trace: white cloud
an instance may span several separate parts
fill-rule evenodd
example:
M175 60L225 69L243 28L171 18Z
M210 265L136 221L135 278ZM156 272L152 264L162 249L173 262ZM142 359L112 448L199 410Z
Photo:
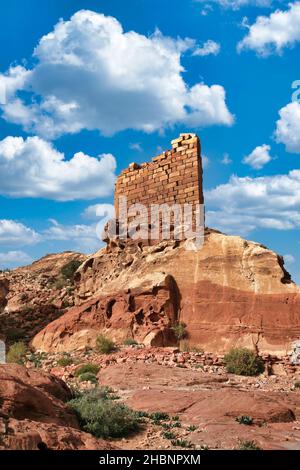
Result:
M279 111L280 118L276 124L275 138L278 143L283 143L286 147L287 151L296 153L300 153L300 103L296 101L290 103L284 107Z
M27 227L21 223L17 222L13 220L1 219L0 222L0 244L8 246L15 246L13 245L23 246L38 243L40 240L40 235L32 229Z
M204 3L205 5L216 4L223 8L235 10L237 10L243 7L247 6L266 7L270 7L274 1L275 0L195 0L199 3Z
M228 153L225 153L223 156L223 157L221 161L222 164L228 166L226 165L230 165L232 163L232 159L230 157Z
M202 155L202 165L204 169L208 168L209 164L210 164L210 160L209 159L206 155Z
M116 164L115 158L110 154L103 154L96 158L91 157L81 152L76 153L70 160L66 160L64 154L59 152L49 143L37 137L26 138L9 136L0 142L0 194L13 197L40 197L64 201L79 199L91 199L106 196L113 192Z
M101 247L102 242L99 237L97 231L97 224L86 225L84 224L66 225L58 223L55 219L50 219L51 226L43 232L42 235L44 242L45 240L62 241L60 242L68 241L72 242L72 244L77 250L82 252L91 253L97 250Z
M85 209L82 215L86 218L90 219L99 220L99 218L104 217L114 218L115 216L115 212L114 205L110 204L106 204L102 203L103 204L97 204L89 206Z
M285 264L290 265L294 263L295 262L295 258L294 256L290 254L286 254L285 256L284 254L284 258Z
M143 150L143 149L140 143L130 143L129 146L130 149L135 151L142 152Z
M243 159L243 163L244 163L248 165L257 170L263 168L268 162L272 160L272 158L270 155L271 146L264 144L260 146L258 146L247 156Z
M36 64L32 71L21 67L12 68L5 75L0 75L0 79L10 83L11 90L7 104L3 107L3 117L9 121L22 125L27 132L32 132L47 138L52 138L67 133L76 133L83 129L97 129L105 135L111 135L119 131L130 128L147 132L152 132L179 123L197 127L216 124L233 125L233 118L226 105L224 88L219 85L208 86L202 83L189 87L182 77L181 55L188 49L196 47L192 39L175 39L164 36L157 31L150 38L132 31L124 32L121 25L115 18L82 9L74 14L69 21L60 21L50 33L41 38L34 52ZM31 101L25 103L16 92L24 90L31 96Z
M282 230L288 230L300 227L300 170L294 170L286 174L253 178L247 177L241 178L236 176L232 176L228 183L220 185L215 188L210 190L205 193L206 206L208 210L206 214L208 225L219 229L229 233L237 233L242 235L246 235L250 232L258 228Z
M221 48L220 44L212 40L206 40L208 41L204 42L202 46L195 49L193 53L194 56L199 56L218 55L219 53Z
M252 49L262 56L267 56L271 54L281 54L284 48L294 46L296 42L300 41L300 2L296 1L288 4L288 9L283 11L279 9L267 16L259 16L253 25L249 27L248 33L238 45L238 50L240 51L244 49Z
M3 269L10 268L23 265L28 264L32 262L32 258L26 253L22 251L8 251L10 252L2 253L0 251L0 269Z

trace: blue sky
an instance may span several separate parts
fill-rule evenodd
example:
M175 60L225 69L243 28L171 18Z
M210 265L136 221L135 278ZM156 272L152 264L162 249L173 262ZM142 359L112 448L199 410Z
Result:
M48 253L69 249L92 252L100 245L95 234L95 205L112 203L114 177L132 161L143 162L170 146L170 141L182 132L193 131L199 134L205 159L204 181L208 224L227 233L238 234L266 245L286 257L287 266L296 280L300 281L299 209L300 205L300 104L292 99L292 83L300 79L299 61L300 45L300 2L261 0L109 0L43 0L9 0L0 3L0 228L0 268L18 266Z

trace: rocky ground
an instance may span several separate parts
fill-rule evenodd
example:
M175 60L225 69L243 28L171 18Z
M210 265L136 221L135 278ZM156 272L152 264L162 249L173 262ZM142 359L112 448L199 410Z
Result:
M44 356L41 361L40 368L65 381L71 389L84 390L100 386L108 386L113 389L119 400L135 410L145 412L150 415L158 412L167 414L163 420L146 417L141 431L126 438L110 441L110 444L122 449L175 449L184 448L207 449L236 449L248 441L254 441L256 445L262 449L300 449L300 389L295 386L300 379L300 373L292 374L286 372L280 376L263 374L257 377L243 377L226 373L224 366L212 365L203 365L203 353L199 352L180 353L174 348L146 348L132 346L124 347L112 354L104 355L90 351L78 353L71 356L72 364L64 367L58 365L58 361L66 355L59 354ZM96 384L91 382L80 382L75 376L77 368L86 363L98 364L100 368ZM251 417L253 421L252 425L240 424L235 420L241 416Z

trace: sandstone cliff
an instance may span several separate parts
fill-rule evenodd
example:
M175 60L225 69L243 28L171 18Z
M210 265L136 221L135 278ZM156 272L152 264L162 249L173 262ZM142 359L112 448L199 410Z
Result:
M32 344L35 348L50 352L68 350L94 344L97 335L102 331L118 341L131 337L146 344L161 345L177 344L170 328L178 322L186 322L189 345L221 353L233 346L247 346L265 352L284 354L290 349L292 342L300 337L300 289L291 280L283 265L283 260L275 253L260 244L248 241L236 236L228 236L213 230L206 229L204 247L197 252L186 250L185 242L165 241L152 247L145 247L132 243L120 243L103 249L86 260L76 273L77 297L77 306L48 326L35 337Z

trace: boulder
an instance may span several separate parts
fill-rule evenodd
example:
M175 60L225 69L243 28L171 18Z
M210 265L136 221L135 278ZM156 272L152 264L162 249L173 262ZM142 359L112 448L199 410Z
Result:
M65 383L52 375L39 371L26 369L25 367L14 364L0 365L0 450L6 449L13 450L43 450L50 449L54 450L111 449L111 445L88 434L80 431L77 419L72 410L66 405L66 401L70 399L72 395Z

